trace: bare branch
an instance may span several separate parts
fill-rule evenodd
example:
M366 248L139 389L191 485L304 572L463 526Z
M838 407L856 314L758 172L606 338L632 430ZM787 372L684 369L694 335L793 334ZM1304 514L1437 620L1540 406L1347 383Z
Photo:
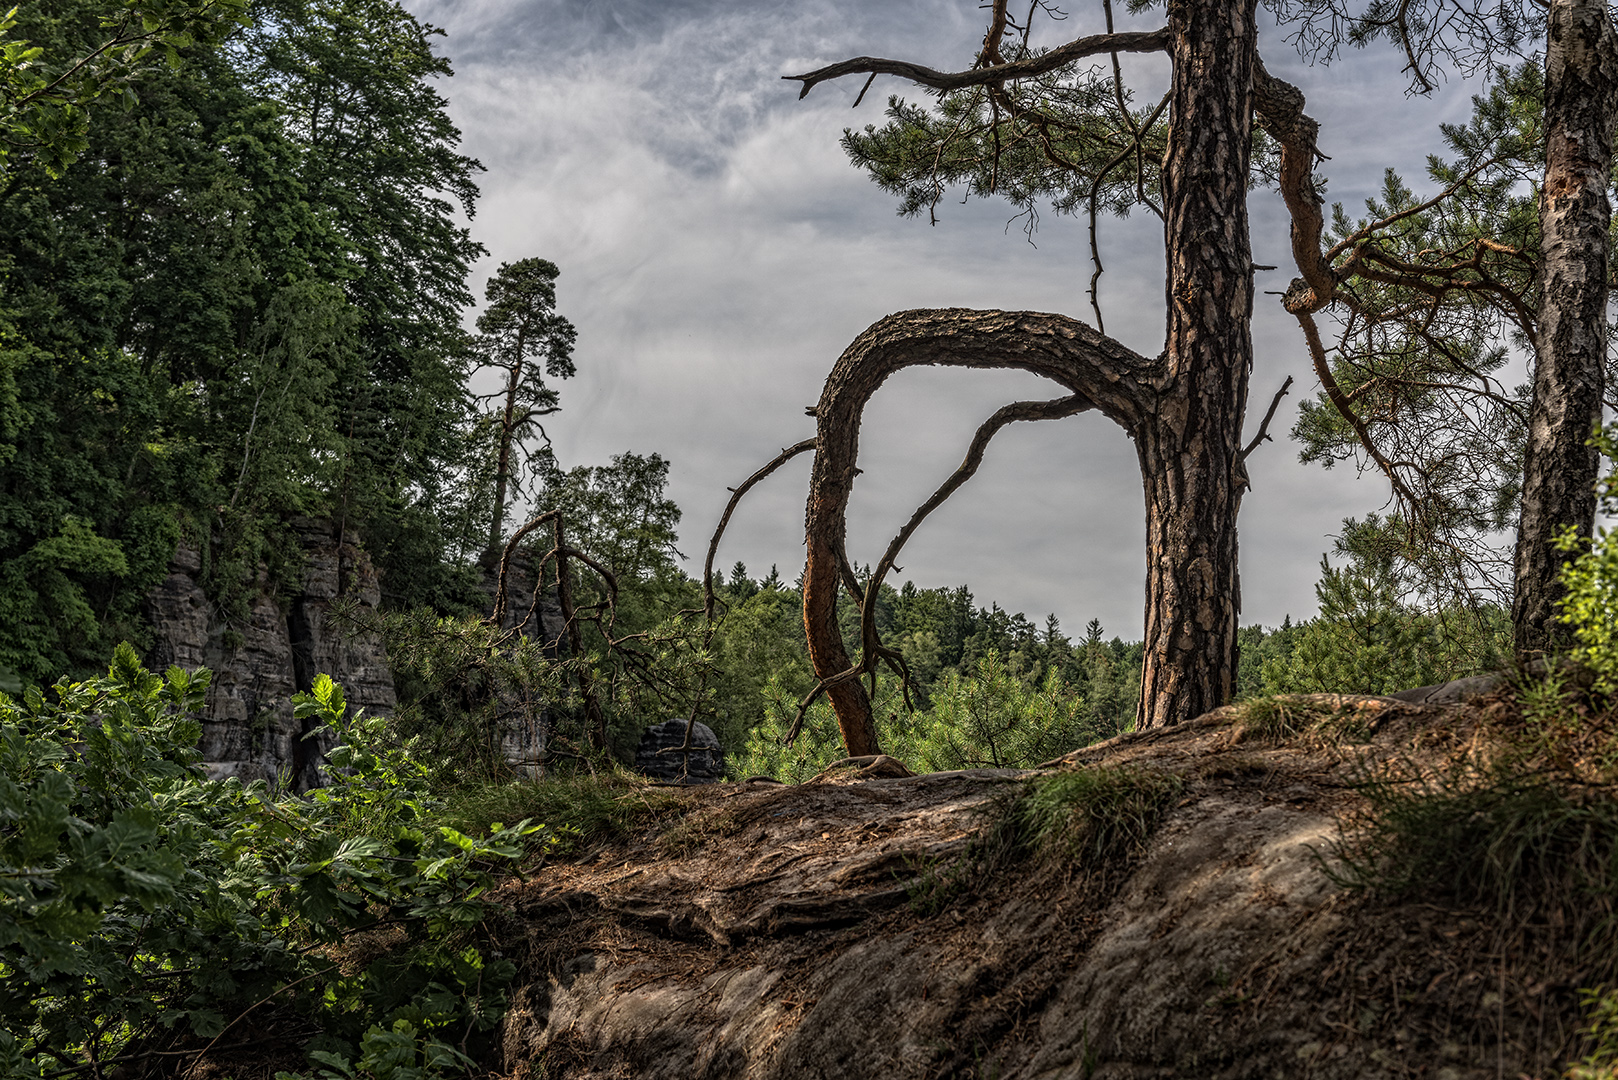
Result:
M955 90L1044 74L1086 57L1113 52L1143 53L1168 51L1171 43L1170 31L1166 27L1155 31L1094 35L1078 39L1036 57L963 72L945 73L910 62L869 57L858 57L842 61L799 76L783 76L784 81L801 81L800 100L816 85L851 74L884 74L898 76L937 90Z
M1273 398L1254 437L1239 455L1238 460L1243 461L1260 445L1265 441L1269 440L1268 427L1276 412L1282 398L1288 394L1293 379L1289 374Z
M1342 417L1350 424L1367 453L1389 480L1395 491L1408 505L1413 507L1420 501L1398 474L1394 465L1379 450L1362 420L1347 400L1331 371L1319 333L1312 314L1304 311L1293 312L1303 329L1315 371L1329 399Z
M817 439L809 438L785 449L777 456L734 489L710 542L704 565L703 585L704 591L704 616L711 622L714 615L715 598L712 582L712 567L720 541L731 517L741 498L753 487L794 457L815 447Z
M866 584L861 610L862 640L862 669L873 672L880 649L875 622L876 600L884 577L893 565L904 545L926 517L972 477L980 466L989 443L1002 428L1014 422L1065 418L1092 408L1091 402L1082 395L1075 394L1059 399L1041 402L1015 402L1002 407L977 429L962 463L914 513L893 539Z
M818 436L807 511L804 610L811 661L836 709L846 748L855 753L873 752L877 741L868 697L855 679L863 671L850 663L836 621L836 603L845 580L843 549L847 503L855 476L859 422L866 401L890 375L911 365L939 365L981 368L1019 368L1052 379L1073 394L1061 406L1074 412L1095 408L1132 432L1152 413L1153 380L1162 362L1142 357L1076 319L1041 313L947 309L901 312L878 321L850 345L831 372L816 411Z

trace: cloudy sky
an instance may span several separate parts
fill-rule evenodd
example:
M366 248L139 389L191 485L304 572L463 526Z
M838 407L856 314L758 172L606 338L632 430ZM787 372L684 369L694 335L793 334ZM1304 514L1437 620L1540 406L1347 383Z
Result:
M849 165L836 143L843 128L881 122L887 95L921 96L912 83L880 78L857 111L850 109L862 79L820 86L804 101L782 77L855 55L897 56L951 71L969 65L984 26L976 0L404 0L414 13L448 32L440 44L457 71L443 87L468 152L487 166L472 232L490 250L485 276L501 262L539 255L560 265L559 309L579 327L578 376L563 385L563 409L549 429L564 465L599 464L625 449L672 460L671 494L685 511L681 543L695 571L731 487L786 446L815 433L805 412L842 349L871 322L898 309L953 306L1046 310L1087 318L1088 249L1080 220L1044 215L1031 247L1003 202L944 203L936 226L895 215L895 202ZM907 545L903 575L923 586L970 584L977 598L1039 619L1053 611L1071 635L1096 616L1111 634L1138 639L1142 628L1143 506L1134 448L1123 432L1096 415L1004 429L980 472ZM1242 512L1243 623L1312 615L1319 561L1344 517L1379 508L1387 492L1377 477L1302 465L1285 433L1314 382L1296 323L1262 294L1257 305L1251 426L1288 373L1298 379L1271 429L1280 437L1249 460L1253 483ZM875 561L891 535L959 461L976 426L1005 401L1056 396L1054 388L1022 374L910 369L887 383L867 410L848 549L857 562ZM1261 17L1261 47L1270 70L1301 85L1322 128L1330 197L1357 211L1391 165L1416 181L1440 122L1464 120L1473 88L1454 80L1429 99L1408 99L1391 50L1353 51L1329 67L1302 65L1281 31ZM1145 213L1103 221L1103 308L1109 333L1146 355L1163 348L1162 229ZM800 570L807 458L784 469L742 503L718 558L723 567L743 559L757 577L775 563L788 581ZM1252 195L1254 259L1284 268L1258 277L1259 289L1283 290L1291 277L1284 209L1272 191ZM1047 45L1099 29L1100 4L1074 5L1069 20L1037 29ZM1166 64L1149 59L1132 65L1143 98L1166 87ZM1162 16L1150 13L1119 28L1152 28Z

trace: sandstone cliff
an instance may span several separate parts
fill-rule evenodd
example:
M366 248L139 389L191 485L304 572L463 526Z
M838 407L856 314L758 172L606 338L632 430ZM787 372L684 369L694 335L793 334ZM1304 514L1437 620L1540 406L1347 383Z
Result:
M385 715L397 705L383 644L373 635L333 627L330 613L339 599L351 598L361 613L375 612L380 602L379 578L353 532L338 536L331 521L300 518L286 525L297 535L305 556L302 576L289 601L281 602L261 571L245 625L228 627L201 585L202 557L196 547L182 542L173 559L168 577L148 597L148 615L156 637L149 664L159 671L172 664L189 670L205 666L214 672L208 696L201 749L210 775L286 781L299 790L317 784L324 748L318 739L309 739L293 712L291 696L310 687L316 674L327 673L343 686L350 705Z

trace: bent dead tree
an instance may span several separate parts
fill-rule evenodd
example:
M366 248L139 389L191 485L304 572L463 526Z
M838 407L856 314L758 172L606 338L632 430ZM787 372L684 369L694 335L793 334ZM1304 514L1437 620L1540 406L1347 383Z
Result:
M999 85L1089 56L1126 51L1164 51L1172 58L1168 144L1162 172L1168 323L1165 351L1149 360L1070 316L1026 312L927 310L898 313L876 323L851 344L830 375L817 409L817 440L808 505L804 613L812 665L836 712L846 748L852 757L879 753L869 694L857 678L875 664L870 654L852 664L834 621L837 590L847 584L843 518L855 474L859 424L864 404L887 377L910 365L944 365L979 368L1020 368L1053 379L1073 396L1068 404L1049 403L1052 415L1094 408L1124 428L1136 443L1146 501L1146 612L1140 725L1162 725L1192 718L1228 701L1235 685L1239 595L1236 521L1246 480L1241 439L1251 365L1252 266L1246 202L1256 59L1254 1L1173 0L1167 26L1155 32L1091 36L1041 55L949 74L894 61L859 58L793 78L807 91L819 82L853 73L892 73L940 90Z

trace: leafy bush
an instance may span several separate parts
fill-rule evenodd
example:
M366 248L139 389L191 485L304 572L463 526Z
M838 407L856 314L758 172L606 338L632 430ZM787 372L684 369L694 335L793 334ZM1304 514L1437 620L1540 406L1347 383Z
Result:
M348 713L340 690L325 676L295 702L299 713L326 723L340 741L331 754L330 785L307 799L272 797L262 784L207 780L198 765L196 720L208 683L207 672L151 674L127 644L118 647L107 677L55 686L54 698L30 689L21 702L0 695L0 1073L35 1077L78 1066L139 1076L156 1062L206 1051L256 1008L299 1016L306 1034L320 1034L318 1059L342 1075L388 1075L372 1052L380 1033L414 1032L421 1058L440 1070L464 1059L433 1032L453 1022L460 1033L488 1032L504 1010L503 987L515 972L507 962L487 963L468 943L468 930L484 916L480 895L493 882L492 866L517 856L538 826L497 828L483 841L431 822L443 807L425 793L426 767L407 748L389 744L383 721ZM340 961L353 935L398 926L413 946L390 950L351 973Z
M1607 694L1618 694L1618 533L1609 528L1597 528L1593 543L1587 545L1571 526L1558 539L1559 549L1575 556L1563 567L1562 580L1566 590L1562 603L1562 620L1569 625L1574 637L1573 657L1595 674L1598 689ZM1601 509L1607 515L1618 514L1618 471L1602 478ZM1592 440L1608 461L1618 458L1618 425L1612 425Z

